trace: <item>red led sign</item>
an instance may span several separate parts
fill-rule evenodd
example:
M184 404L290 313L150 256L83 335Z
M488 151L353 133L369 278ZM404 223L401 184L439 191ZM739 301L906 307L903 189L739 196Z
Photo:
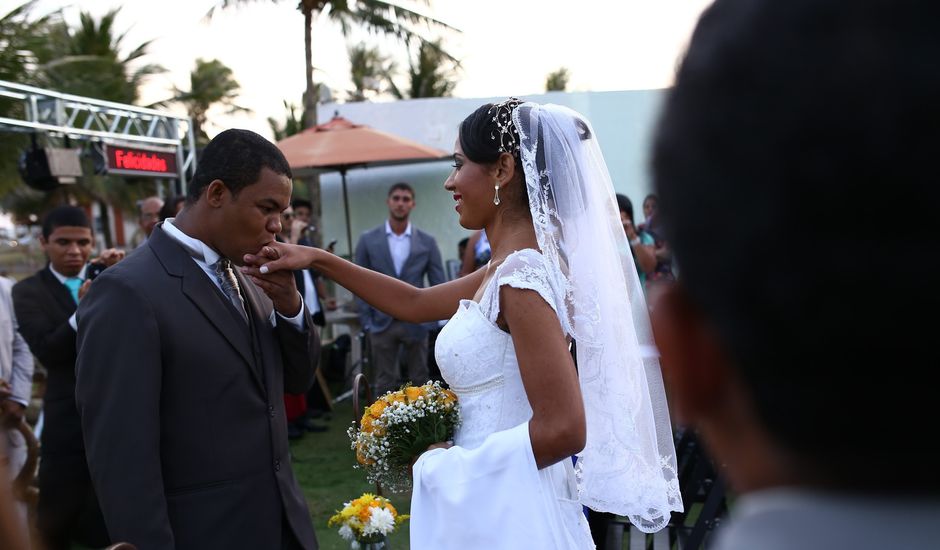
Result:
M176 153L159 150L146 149L137 147L128 147L108 144L106 148L107 172L113 174L162 177L178 177Z

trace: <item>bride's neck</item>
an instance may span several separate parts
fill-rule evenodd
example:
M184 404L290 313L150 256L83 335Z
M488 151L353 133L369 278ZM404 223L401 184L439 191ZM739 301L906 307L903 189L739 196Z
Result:
M502 261L510 254L515 251L527 248L538 248L537 239L531 219L507 219L503 217L496 220L489 226L485 228L491 251L491 262L495 264Z

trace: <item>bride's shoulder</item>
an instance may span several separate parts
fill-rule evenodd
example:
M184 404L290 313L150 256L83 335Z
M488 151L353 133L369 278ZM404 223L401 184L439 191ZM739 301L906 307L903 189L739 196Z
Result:
M504 272L511 271L526 267L544 267L546 260L544 256L539 250L532 248L524 248L513 252L506 256L497 269Z
M527 248L510 253L496 269L495 278L499 287L508 286L527 289L536 290L554 306L556 301L552 273L549 261L538 249Z

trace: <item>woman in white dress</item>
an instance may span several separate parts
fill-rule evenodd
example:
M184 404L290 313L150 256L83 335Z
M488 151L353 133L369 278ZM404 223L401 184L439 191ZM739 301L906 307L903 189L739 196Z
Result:
M487 267L444 285L420 289L357 266L319 249L273 243L256 256L246 256L244 271L260 286L270 285L262 276L272 270L315 268L377 308L409 323L451 319L437 339L435 354L442 374L460 401L462 422L452 443L433 445L414 465L411 535L412 549L594 549L581 505L629 517L638 528L652 532L665 526L672 510L681 510L672 437L657 356L652 341L643 295L621 226L612 185L591 126L581 115L564 107L510 101L480 107L461 124L454 155L454 170L443 186L453 194L462 227L487 231L493 257ZM577 369L570 353L571 341L576 341Z

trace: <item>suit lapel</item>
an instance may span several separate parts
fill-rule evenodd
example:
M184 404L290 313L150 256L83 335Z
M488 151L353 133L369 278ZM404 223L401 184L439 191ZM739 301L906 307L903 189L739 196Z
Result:
M57 279L48 266L40 272L40 278L55 300L69 316L78 308L68 288Z
M181 288L183 293L202 313L206 319L244 359L256 382L263 391L264 386L258 374L252 349L250 331L238 314L227 304L226 299L210 280L207 275L178 243L164 233L161 228L156 228L147 243L155 252L170 275L181 277Z
M403 278L409 267L415 262L417 257L421 256L426 250L423 241L418 236L417 230L412 226L412 234L410 240L410 250L409 255L403 265L401 276Z
M377 242L378 254L379 259L388 267L388 273L394 277L396 276L393 258L392 257L388 240L388 238L384 226L379 228L379 242Z

